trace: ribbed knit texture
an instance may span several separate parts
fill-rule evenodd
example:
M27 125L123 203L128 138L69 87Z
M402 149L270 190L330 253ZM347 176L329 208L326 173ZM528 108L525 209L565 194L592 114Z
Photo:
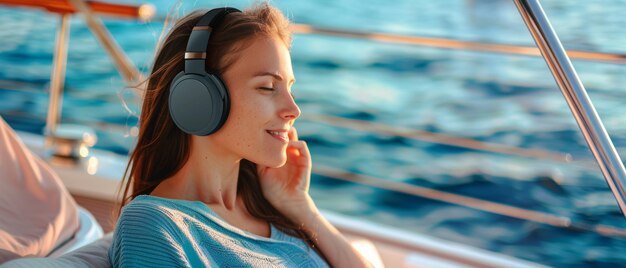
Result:
M116 227L113 243L109 251L109 258L113 267L282 267L328 267L324 260L302 240L284 233L271 225L271 237L267 238L246 232L227 223L207 206L198 201L177 200L144 195L137 197L124 208Z

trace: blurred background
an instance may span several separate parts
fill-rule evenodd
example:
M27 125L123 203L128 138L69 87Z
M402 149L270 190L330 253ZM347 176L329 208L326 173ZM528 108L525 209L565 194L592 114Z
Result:
M291 51L296 82L292 90L304 116L296 123L301 139L308 141L315 168L310 192L320 208L418 233L465 244L552 266L583 267L626 266L626 237L597 232L593 226L607 226L620 230L626 229L626 221L587 146L557 85L541 57L432 47L317 34L295 34ZM512 0L492 0L304 1L271 1L295 23L331 29L526 46L536 46ZM127 87L112 61L79 15L70 19L70 33L61 122L90 126L99 137L95 147L125 156L135 143L140 105L132 90ZM43 135L48 105L48 93L59 15L41 10L0 6L0 115L16 130ZM542 4L565 49L626 55L626 0L587 1L543 0ZM157 12L154 18L146 22L103 17L103 22L133 63L145 74L149 72L159 37L172 20L195 9L221 6L248 7L255 1L176 1L156 0L106 1L153 5ZM609 62L572 59L573 63L620 155L626 156L626 62ZM582 228L562 228L532 220L516 218L420 195L420 189L430 189L570 219Z

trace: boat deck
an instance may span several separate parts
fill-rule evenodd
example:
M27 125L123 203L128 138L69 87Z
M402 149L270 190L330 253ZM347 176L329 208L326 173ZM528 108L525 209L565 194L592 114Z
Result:
M72 196L79 205L84 208L88 210L95 218L98 222L102 228L104 233L107 233L113 231L115 224L113 217L113 212L117 209L117 205L110 201L79 195L72 194Z

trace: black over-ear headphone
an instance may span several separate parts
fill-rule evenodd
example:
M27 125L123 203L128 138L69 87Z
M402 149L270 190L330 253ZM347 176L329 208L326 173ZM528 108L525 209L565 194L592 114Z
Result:
M212 31L223 19L229 13L242 11L234 8L225 7L213 9L204 14L193 28L188 41L185 54L185 69L174 77L170 87L169 104L170 115L177 126L183 131L189 134L203 136L216 132L224 123L228 116L230 108L230 101L228 91L224 83L218 75L208 72L205 67L207 45Z

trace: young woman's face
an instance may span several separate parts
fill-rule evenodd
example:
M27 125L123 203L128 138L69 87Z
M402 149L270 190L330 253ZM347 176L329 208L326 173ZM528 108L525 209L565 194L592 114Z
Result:
M212 135L219 145L234 153L240 157L261 165L273 167L282 166L286 161L286 148L289 140L287 134L294 122L300 116L300 109L296 104L291 93L291 87L295 81L293 73L289 51L283 42L279 38L259 37L237 57L238 58L222 76L230 93L231 105L229 116L223 127Z

